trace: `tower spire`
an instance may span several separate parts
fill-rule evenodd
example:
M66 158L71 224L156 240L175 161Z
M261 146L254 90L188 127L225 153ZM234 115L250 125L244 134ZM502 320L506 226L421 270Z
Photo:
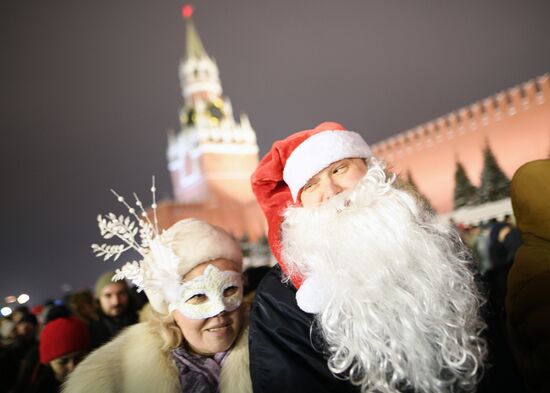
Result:
M223 95L218 67L215 62L206 52L192 19L194 8L190 5L184 5L180 10L187 27L186 44L186 54L179 66L179 73L184 103L179 113L181 128L178 134L170 137L167 154L174 187L174 193L179 203L191 203L221 201L220 195L230 196L245 201L253 199L249 179L258 161L258 149L255 133L247 117L242 118L241 123L235 121L230 100Z
M194 58L198 58L209 57L205 50L197 30L194 24L192 17L194 10L194 6L187 4L182 6L182 15L186 22L186 59Z

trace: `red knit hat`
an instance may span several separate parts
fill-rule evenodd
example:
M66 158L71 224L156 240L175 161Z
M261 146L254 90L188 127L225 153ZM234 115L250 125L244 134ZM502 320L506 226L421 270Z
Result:
M310 178L334 162L347 158L367 158L372 156L372 152L366 142L358 133L346 130L342 125L334 122L323 122L313 129L301 131L293 134L283 140L275 142L271 149L261 161L251 178L253 191L267 219L268 225L268 238L271 249L284 272L288 273L284 262L281 258L281 227L284 210L290 205L297 202L300 190ZM298 289L304 278L297 276L292 276L291 280Z
M59 318L47 323L42 331L40 338L40 359L41 363L46 364L55 359L78 350L88 350L90 347L90 336L87 326L76 317L72 316L67 318Z

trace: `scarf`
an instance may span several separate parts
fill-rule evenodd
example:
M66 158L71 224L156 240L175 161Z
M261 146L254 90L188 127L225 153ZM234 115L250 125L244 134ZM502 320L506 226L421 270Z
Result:
M206 393L214 393L218 392L219 380L221 371L221 367L228 353L224 352L216 353L212 358L189 353L183 345L172 350L172 356L177 366L181 388L181 392Z

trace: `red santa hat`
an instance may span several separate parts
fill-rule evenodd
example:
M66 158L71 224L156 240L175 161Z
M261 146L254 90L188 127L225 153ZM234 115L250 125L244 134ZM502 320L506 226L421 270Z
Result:
M253 191L268 221L268 238L271 249L284 272L288 273L284 262L281 257L281 226L285 209L294 203L299 203L298 199L300 191L310 178L334 162L347 158L367 158L373 156L370 147L358 133L347 130L340 124L333 122L323 122L313 129L301 131L293 134L283 140L275 142L271 149L261 161L251 178ZM303 281L302 277L291 276L291 280L298 289Z
M87 352L90 348L90 336L87 326L76 317L72 316L67 318L62 317L47 323L41 333L39 350L41 363L46 364L55 359L79 350Z

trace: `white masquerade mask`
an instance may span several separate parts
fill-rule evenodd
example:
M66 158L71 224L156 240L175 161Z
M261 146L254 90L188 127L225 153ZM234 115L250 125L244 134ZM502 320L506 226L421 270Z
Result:
M210 263L204 271L202 275L180 285L178 291L177 301L169 303L169 311L178 310L186 317L197 320L212 317L223 311L231 312L238 308L241 304L243 297L243 280L241 274L233 271L222 271Z

